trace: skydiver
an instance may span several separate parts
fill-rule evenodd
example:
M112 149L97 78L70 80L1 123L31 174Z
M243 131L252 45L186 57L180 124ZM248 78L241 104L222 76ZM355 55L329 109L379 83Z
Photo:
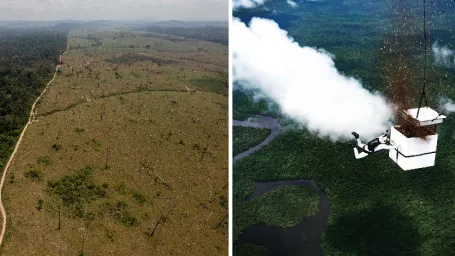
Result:
M355 138L357 140L357 144L354 146L353 151L354 149L355 158L358 159L363 158L371 154L376 153L381 150L384 150L397 149L397 145L393 145L393 143L387 135L388 133L388 129L384 134L372 140L366 144L362 143L360 139L359 138L359 134L355 132L352 132L352 134Z

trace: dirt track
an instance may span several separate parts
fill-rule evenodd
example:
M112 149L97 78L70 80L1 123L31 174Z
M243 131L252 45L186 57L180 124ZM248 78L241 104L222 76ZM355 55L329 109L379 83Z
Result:
M2 245L3 239L5 234L7 221L6 216L6 212L4 208L1 196L2 190L7 172L10 165L19 147L25 133L29 125L34 121L36 116L34 111L37 103L39 101L46 91L48 87L54 80L57 74L60 65L57 65L56 70L53 77L46 86L38 98L37 98L32 106L27 124L25 126L15 146L14 150L11 155L4 169L1 180L0 185L0 210L2 217L2 227L0 237L0 246Z

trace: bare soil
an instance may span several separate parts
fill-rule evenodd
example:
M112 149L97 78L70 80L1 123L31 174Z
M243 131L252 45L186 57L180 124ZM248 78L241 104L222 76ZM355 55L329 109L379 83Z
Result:
M70 34L70 49L64 56L62 70L37 105L37 120L30 125L7 175L2 197L8 217L7 230L3 246L0 250L1 255L80 255L84 240L84 253L88 255L226 255L228 251L227 201L228 195L228 98L211 86L198 86L191 82L196 79L213 79L227 82L227 47L205 42L179 43L113 31L96 32L103 44L99 46L74 47L84 42L81 31ZM74 211L62 204L58 196L49 192L49 182L61 181L64 176L71 176L88 166L92 170L88 186L100 186L105 192L105 196L82 200L82 217L75 216ZM135 54L141 52L154 58L171 59L172 63L159 65L148 58L116 64L105 60L130 53ZM126 225L122 217L135 218L134 225ZM39 177L31 178L28 174L31 170L38 171ZM188 93L187 86L195 91ZM61 226L58 230L59 214Z

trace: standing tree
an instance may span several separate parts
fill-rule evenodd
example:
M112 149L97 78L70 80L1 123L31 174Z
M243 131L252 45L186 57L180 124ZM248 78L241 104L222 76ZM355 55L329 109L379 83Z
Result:
M84 251L85 235L85 228L79 228L79 230L82 234L82 245L81 252L80 256L84 256Z
M109 145L106 150L106 158L105 169L109 168L108 167L109 155Z
M62 229L61 228L61 205L59 205L58 210L59 208L58 215L58 230Z

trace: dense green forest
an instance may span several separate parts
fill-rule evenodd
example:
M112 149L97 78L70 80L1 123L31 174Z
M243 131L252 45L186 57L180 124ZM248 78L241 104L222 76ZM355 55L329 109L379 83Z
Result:
M240 256L263 256L268 254L267 249L261 246L257 246L252 244L238 244L240 245L235 245L233 249L233 255Z
M306 216L314 215L318 210L319 196L305 186L281 186L269 192L268 192L261 196L252 199L247 202L236 204L235 215L233 219L234 223L233 234L234 239L236 239L241 231L252 225L264 223L268 225L283 227L292 227L296 225Z
M259 144L269 136L271 132L269 129L248 127L234 126L233 129L233 155L235 156Z
M435 167L405 172L393 163L386 154L375 155L361 161L355 161L351 147L342 143L333 143L316 138L307 131L291 131L281 134L267 146L252 155L237 162L233 171L234 214L244 216L235 216L234 219L242 219L250 216L243 209L243 200L254 191L254 181L266 181L311 178L324 190L331 204L331 213L329 219L329 224L323 237L323 247L326 255L401 255L405 254L416 255L451 255L454 244L452 238L455 233L452 223L455 218L453 211L455 188L454 168L455 158L452 152L453 120L448 120L439 132L438 152ZM238 229L243 227L234 227L234 230Z
M235 88L233 91L234 106L233 111L233 118L236 120L245 120L249 117L259 114L274 116L274 113L270 113L270 111L267 111L269 105L267 101L263 99L257 101L253 101L254 92L250 91L246 91L239 89Z
M322 247L325 255L453 255L455 229L452 224L455 219L453 210L455 190L455 158L453 153L454 127L454 114L445 113L448 117L440 127L435 167L403 172L384 152L361 160L355 160L351 146L347 143L334 143L318 138L305 129L289 129L279 135L268 145L246 158L239 160L233 168L233 198L234 214L243 214L234 218L246 218L248 213L243 211L244 200L255 191L255 182L311 178L326 194L330 203L330 215L327 228L322 236ZM247 24L255 16L272 19L302 46L309 46L324 49L333 54L335 65L341 73L359 79L367 90L389 94L386 68L396 70L406 64L398 57L403 55L412 68L407 85L412 94L419 96L422 84L423 52L422 16L422 1L395 1L401 4L420 4L414 24L414 30L396 33L394 27L399 25L388 10L389 6L383 1L361 1L357 0L335 1L299 1L299 8L291 8L283 1L266 1L265 8L245 9L233 13ZM455 99L455 73L453 66L448 68L434 65L435 60L430 47L437 40L440 46L447 46L451 49L455 48L454 20L455 8L449 1L443 0L429 4L429 23L428 90L430 106L438 109L438 99L445 97ZM233 94L234 119L243 119L254 114L272 112L267 101L255 101L252 91L238 90ZM235 250L239 252L249 250L259 255L267 255L263 248L238 244ZM387 40L404 44L402 50L386 44ZM279 111L272 115L281 118ZM413 104L418 104L418 98L414 98Z
M67 33L60 31L59 32L46 29L16 29L0 28L0 162L2 167L12 151L18 136L28 119L28 115L33 102L50 79L55 70L55 66L58 62L59 55L65 51L67 40Z

